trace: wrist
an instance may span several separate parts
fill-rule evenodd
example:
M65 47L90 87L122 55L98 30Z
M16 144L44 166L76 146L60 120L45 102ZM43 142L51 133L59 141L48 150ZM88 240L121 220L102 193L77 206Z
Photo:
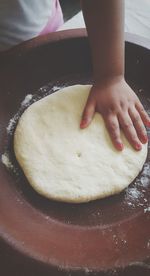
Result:
M113 84L124 81L124 74L119 74L121 75L105 75L104 77L104 75L97 78L98 77L94 77L94 79L93 86L100 87L113 85Z

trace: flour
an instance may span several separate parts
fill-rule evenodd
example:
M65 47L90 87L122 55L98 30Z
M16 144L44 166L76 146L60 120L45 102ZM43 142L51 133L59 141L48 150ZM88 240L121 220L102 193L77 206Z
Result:
M150 240L148 240L147 244L147 248L150 249Z
M52 88L54 92L59 90L63 87L55 86Z
M144 209L144 213L150 212L150 206Z
M144 91L142 88L138 90L139 93L143 93Z
M3 153L5 154L2 154L1 160L4 165L9 169L13 169L14 168L13 165L10 160L9 157L8 153Z
M17 122L19 118L20 117L19 112L15 114L10 120L6 129L7 129L7 133L10 135L12 135ZM30 103L33 96L32 94L28 94L21 103L21 108L27 107Z
M150 162L146 162L144 165L143 170L140 176L138 177L137 178L134 184L134 187L129 187L126 189L125 198L126 201L128 206L134 207L139 206L146 206L144 205L148 203L147 197L146 199L145 195L146 189L149 187L150 183ZM144 212L147 212L147 207L145 207Z
M127 194L128 198L131 198L135 200L140 199L138 198L142 195L141 194L137 189L138 188L131 188L127 190Z
M137 186L137 180L134 188L133 186L132 188L130 187L126 189L125 198L125 200L128 206L135 207L138 205L140 205L141 198L145 197L144 196L143 192L140 191Z
M15 116L11 118L8 125L6 129L7 129L7 133L10 135L12 135L13 131L17 121L18 121L19 116L18 113L14 115Z
M8 152L4 152L6 153L2 154L1 158L1 162L5 165L7 169L11 171L17 176L18 176L19 172L18 174L18 169L14 166L11 160L10 156Z
M30 102L33 97L33 95L32 94L28 94L22 102L21 105L23 107L27 106Z

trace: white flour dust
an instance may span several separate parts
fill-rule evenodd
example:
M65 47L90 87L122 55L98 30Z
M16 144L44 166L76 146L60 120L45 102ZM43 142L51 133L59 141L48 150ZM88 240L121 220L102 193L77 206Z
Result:
M125 198L126 201L128 206L134 207L139 206L145 206L145 204L148 204L148 201L146 197L145 196L145 190L150 184L150 162L146 162L144 166L140 177L137 178L134 184L134 187L131 188L130 186L126 189ZM144 212L146 212L150 209L147 210L147 207L145 207Z
M18 121L18 120L20 116L19 117L19 112L15 114L10 120L6 129L7 129L7 133L10 135L12 135L13 131L17 121ZM34 95L28 94L21 103L21 108L24 108L27 107L30 103L31 100L33 96Z
M150 212L150 206L146 208L144 208L144 213Z
M8 153L3 153L5 154L2 154L1 160L4 165L9 169L13 169L14 168L13 165L10 160Z
M32 94L28 94L22 102L21 105L23 107L27 106L30 102L33 97L33 95Z
M8 152L6 152L2 154L1 158L1 162L5 165L7 169L12 171L15 175L18 175L18 171L13 164L11 160L10 156Z
M11 135L12 135L14 128L18 119L19 119L19 115L17 114L15 114L13 118L11 118L8 125L6 129L7 129L7 133Z

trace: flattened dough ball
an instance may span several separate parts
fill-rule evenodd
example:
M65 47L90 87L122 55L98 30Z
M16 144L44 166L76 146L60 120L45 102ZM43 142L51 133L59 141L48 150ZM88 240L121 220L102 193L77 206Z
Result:
M121 135L126 148L120 153L114 148L103 120L100 114L96 113L90 126L84 130L79 128L82 113L90 90L91 85L75 85L63 89L32 104L22 115L17 126L14 137L14 148L16 157L29 182L38 193L48 198L60 201L77 203L84 202L106 197L120 192L130 184L141 171L147 155L147 144L143 145L141 151L135 151L128 143L123 134Z

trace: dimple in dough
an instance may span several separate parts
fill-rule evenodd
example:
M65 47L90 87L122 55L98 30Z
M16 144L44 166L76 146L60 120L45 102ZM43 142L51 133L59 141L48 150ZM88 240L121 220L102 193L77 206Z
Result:
M79 129L81 117L91 86L89 85L75 85L63 89L32 104L22 115L17 126L14 137L14 149L16 157L29 182L38 193L48 198L60 201L77 203L89 201L106 197L120 192L130 184L140 172L146 159L147 153L147 144L143 145L141 151L135 151L129 144L123 134L121 135L126 148L120 153L114 148L103 120L100 114L96 113L92 122L88 128L84 129Z

